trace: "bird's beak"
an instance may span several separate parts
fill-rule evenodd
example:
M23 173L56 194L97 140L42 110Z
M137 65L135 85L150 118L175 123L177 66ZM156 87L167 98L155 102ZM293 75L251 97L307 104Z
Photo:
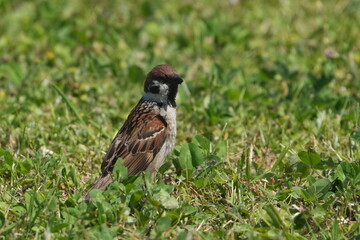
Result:
M183 79L178 75L177 74L174 78L177 84L181 84L183 81Z

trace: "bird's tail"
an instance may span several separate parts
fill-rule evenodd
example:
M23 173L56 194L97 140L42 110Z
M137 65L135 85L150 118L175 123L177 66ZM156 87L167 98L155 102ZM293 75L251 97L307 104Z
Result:
M106 176L102 176L98 179L95 182L91 189L87 192L85 196L85 200L91 200L90 193L92 190L97 189L101 190L105 190L108 185L112 182L114 181L112 177L111 178L111 174L107 174Z

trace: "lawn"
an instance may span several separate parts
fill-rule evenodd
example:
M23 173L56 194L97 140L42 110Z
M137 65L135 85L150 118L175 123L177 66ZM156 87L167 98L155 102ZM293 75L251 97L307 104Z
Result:
M360 28L360 2L356 0L299 1L283 0L164 1L140 1L0 0L0 239L287 239L360 239ZM184 79L177 98L178 137L175 150L165 163L154 181L147 173L128 178L121 164L115 166L114 176L117 180L104 191L92 191L93 202L83 200L84 194L99 175L101 161L112 139L142 95L144 77L151 68L160 63L172 64Z

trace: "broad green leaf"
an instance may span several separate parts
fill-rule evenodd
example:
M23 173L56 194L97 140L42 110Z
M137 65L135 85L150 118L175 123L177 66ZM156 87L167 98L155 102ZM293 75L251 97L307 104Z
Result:
M48 209L49 211L53 211L55 210L57 205L58 205L58 200L54 195L50 197L48 204Z
M210 153L210 149L211 145L210 141L205 137L201 135L199 135L195 136L192 140L192 142L198 145L206 151L206 153Z
M352 179L356 177L356 175L360 172L357 172L353 165L353 163L345 162L341 162L340 165L344 174L346 178Z
M181 209L177 208L175 209L174 209L166 211L166 216L169 216L173 221L177 221L179 218L181 214L180 210ZM182 216L184 216L183 214Z
M176 199L169 194L166 190L162 189L159 192L154 195L154 199L160 202L163 207L167 209L173 209L178 208L178 203Z
M123 164L123 160L122 158L118 158L115 164L113 171L113 175L117 181L121 182L123 180L127 177L128 171L127 166L126 168Z
M17 205L12 208L12 210L18 217L24 216L26 213L27 209L21 204Z
M180 230L176 238L176 240L187 240L188 238L188 236L187 231L186 231L182 229L183 230Z
M1 148L0 149L0 157L4 157L5 163L6 164L9 166L12 166L13 162L14 164L14 159L10 152L5 150Z
M105 201L105 199L102 193L103 193L103 191L98 189L94 189L90 191L90 196L92 201L95 202L100 202Z
M191 158L191 154L188 143L181 146L180 151L179 158L174 159L174 161L173 161L178 173L185 169L191 169L193 168Z
M193 143L190 143L188 144L189 148L191 154L192 166L197 167L201 165L205 160L205 156L203 152L197 145Z
M356 185L360 184L360 173L359 173L354 180L354 184Z
M343 169L341 165L338 165L336 168L335 172L335 176L341 181L343 182L344 181L346 177L343 171Z
M312 175L308 175L310 176L307 176L307 180L309 184L310 185L314 184L316 181L316 180Z
M215 147L216 155L220 157L224 156L227 152L228 148L227 150L227 141L222 140L218 142Z
M182 207L181 210L181 211L184 216L188 216L198 211L197 210L195 207L189 206L184 206L186 207Z
M301 189L300 192L301 195L304 200L309 201L313 200L314 198L314 196L310 194L307 190L303 189Z
M70 214L75 217L78 218L82 215L81 214L80 211L76 208L68 208L69 214Z
M97 207L98 211L98 221L101 223L103 223L107 221L108 217L110 217L110 215L112 207L105 199L105 198L102 193L104 192L102 191L97 189L90 191L90 196L93 204Z
M109 240L114 240L117 232L118 232L118 228L117 226L109 227L104 223L99 226L98 226L92 230L92 235L93 233L94 237L90 239L94 239Z
M333 159L329 157L329 158L325 159L327 160L323 160L314 168L319 170L330 169L334 169L338 166L339 162L338 164L337 160Z
M82 202L80 203L76 206L76 209L82 214L86 213L87 212L88 204L86 202Z
M172 164L171 161L167 161L159 168L159 172L162 173L164 173L171 168Z
M316 208L311 210L310 213L313 216L316 221L321 222L319 221L324 221L326 219L327 211L321 206L317 206Z
M168 230L170 228L172 220L169 216L165 216L161 217L157 222L156 225L156 230L159 232L164 232Z
M232 88L228 89L225 93L226 97L232 100L233 101L238 101L240 97L243 92L243 90L239 89L235 89Z
M326 200L333 196L334 194L334 192L329 191L325 193L321 198L321 200Z
M311 150L310 150L306 152L305 151L301 152L298 153L298 157L299 157L301 161L308 165L312 167L316 166L321 160L319 155L315 152Z
M129 205L131 206L129 207L135 208L137 205L138 207L138 205L142 198L144 193L143 191L136 191L138 192L134 192L131 196Z
M310 167L306 164L302 162L297 162L296 165L296 172L295 170L292 174L295 176L300 177L305 177L309 175L310 171Z
M306 190L310 193L309 194L320 197L320 198L328 192L331 187L331 182L327 179L319 179Z
M147 171L143 173L143 180L146 188L151 195L154 187L154 182L153 180L150 172Z
M27 173L31 170L33 166L31 160L27 159L25 160L20 162L19 165L22 172L23 173Z
M50 230L52 233L57 232L62 229L67 227L70 225L67 223L61 223L59 224L54 225L56 226L52 226Z
M148 198L147 201L148 202L152 205L156 207L160 206L161 204L162 203L158 200L152 198Z
M77 178L78 174L76 173L76 169L72 166L70 168L70 172L69 174L71 179L75 185L76 186L80 185L79 184L78 177Z

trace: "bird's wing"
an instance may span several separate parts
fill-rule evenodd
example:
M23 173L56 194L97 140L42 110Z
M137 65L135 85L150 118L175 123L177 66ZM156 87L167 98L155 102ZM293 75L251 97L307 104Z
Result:
M135 115L133 110L129 117L114 139L107 154L103 160L102 167L103 176L106 175L112 171L118 158L124 159L124 164L128 169L128 175L130 176L135 175L142 171L146 170L149 165L154 159L156 155L160 150L166 139L166 134L165 134L167 126L166 122L163 117L160 116L147 111L136 114Z

